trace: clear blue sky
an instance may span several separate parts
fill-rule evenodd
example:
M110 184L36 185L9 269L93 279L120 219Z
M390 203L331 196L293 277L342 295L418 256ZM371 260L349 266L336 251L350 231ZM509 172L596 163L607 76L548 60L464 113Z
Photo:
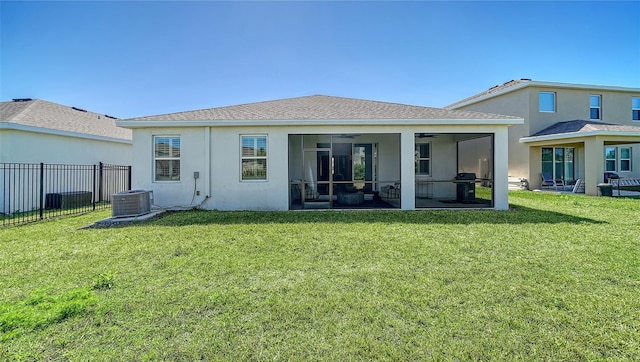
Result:
M342 96L441 107L511 79L525 78L546 81L640 87L640 1L614 2L519 2L436 2L430 1L408 2L215 2L211 1L191 2L3 2L0 6L1 25L0 101L15 98L38 98L125 118L316 94Z

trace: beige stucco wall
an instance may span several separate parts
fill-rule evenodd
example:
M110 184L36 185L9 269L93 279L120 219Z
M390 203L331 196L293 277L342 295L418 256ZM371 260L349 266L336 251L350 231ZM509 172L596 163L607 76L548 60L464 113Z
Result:
M590 110L589 95L601 95L601 119L597 121L616 124L640 126L640 122L632 122L631 101L632 97L640 97L640 94L636 94L628 92L579 89L562 88L554 87L528 87L531 107L529 118L530 129L532 134L537 132L560 121L581 120L590 120ZM556 92L556 112L539 112L538 107L538 97L540 91Z
M640 122L633 122L631 114L631 97L640 97L640 94L623 91L605 90L578 89L567 87L552 86L546 87L530 86L458 108L468 110L517 116L525 118L525 124L509 127L509 176L528 178L531 188L539 188L540 182L541 162L540 157L541 145L535 144L531 149L529 144L520 143L520 138L529 136L558 122L576 120L590 120L589 95L601 95L601 122L625 125L640 126ZM576 177L583 178L587 177L586 153L584 140L560 140L553 142L545 142L545 147L576 147ZM627 146L632 148L632 172L618 172L621 177L640 178L640 144L617 144L618 148ZM539 95L541 91L556 92L556 112L539 112ZM597 183L602 182L603 176L600 170L603 166L593 167L594 175L589 175L590 180L587 193L595 193ZM589 159L597 159L599 163L604 164L604 150L599 151L591 150ZM625 140L618 140L619 143Z

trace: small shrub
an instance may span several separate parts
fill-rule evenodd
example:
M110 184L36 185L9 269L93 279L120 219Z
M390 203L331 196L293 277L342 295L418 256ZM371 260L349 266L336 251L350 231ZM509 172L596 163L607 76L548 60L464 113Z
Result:
M110 289L113 287L116 274L117 273L113 271L109 271L105 273L101 273L95 278L94 283L92 287L93 290L99 290Z

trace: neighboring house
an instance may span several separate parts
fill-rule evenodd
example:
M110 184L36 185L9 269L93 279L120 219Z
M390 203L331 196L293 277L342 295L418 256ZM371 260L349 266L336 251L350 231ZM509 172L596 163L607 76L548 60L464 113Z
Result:
M510 128L508 144L509 156L509 176L516 178L527 178L531 189L540 188L543 173L556 180L561 180L569 186L580 178L584 181L586 194L598 195L597 185L604 181L605 172L614 172L624 178L640 178L640 95L640 88L631 88L533 81L529 79L520 79L507 82L450 105L446 109L497 113L511 115L523 118L525 123ZM463 154L482 154L483 145Z
M94 172L87 166L69 166L73 165L96 165L100 162L119 165L131 165L132 139L131 130L122 128L116 126L114 117L36 99L15 99L12 101L0 102L0 213L13 213L17 211L33 210L41 206L42 202L39 195L43 197L50 193L74 191L92 191L93 186L77 180L87 180L86 174ZM30 165L40 163L57 165L44 167Z
M131 130L122 128L116 126L114 117L87 111L79 108L66 106L38 99L16 99L12 101L0 102L0 163L33 163L94 164L99 162L130 165L132 142Z
M284 210L310 208L392 207L406 209L426 207L485 207L503 210L508 209L507 177L507 154L508 126L523 123L522 118L465 111L458 111L356 99L318 95L122 120L117 121L117 126L133 129L133 189L154 190L154 204L166 207L199 206L208 209L233 210ZM463 144L481 139L492 146L490 179L485 179L476 199L473 194L477 180L467 174L456 177L465 170L457 151Z

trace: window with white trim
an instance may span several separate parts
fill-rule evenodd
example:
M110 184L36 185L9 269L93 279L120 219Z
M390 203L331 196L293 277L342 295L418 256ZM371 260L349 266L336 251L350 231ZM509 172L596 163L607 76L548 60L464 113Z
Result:
M613 172L617 171L616 167L616 163L617 157L616 147L606 147L605 150L605 171L608 171Z
M632 120L635 121L640 121L640 97L632 97Z
M595 120L600 120L601 118L601 96L599 95L590 95L589 99L590 101L590 119Z
M154 167L155 181L180 181L180 136L154 136Z
M618 169L622 172L627 171L632 171L631 164L631 148L629 147L620 147L619 150L620 164L620 168Z
M539 112L555 112L556 110L556 93L554 92L539 92Z
M250 180L267 180L267 135L241 135L241 180L245 181Z
M415 143L415 175L429 176L431 173L431 142L424 142L422 143Z

